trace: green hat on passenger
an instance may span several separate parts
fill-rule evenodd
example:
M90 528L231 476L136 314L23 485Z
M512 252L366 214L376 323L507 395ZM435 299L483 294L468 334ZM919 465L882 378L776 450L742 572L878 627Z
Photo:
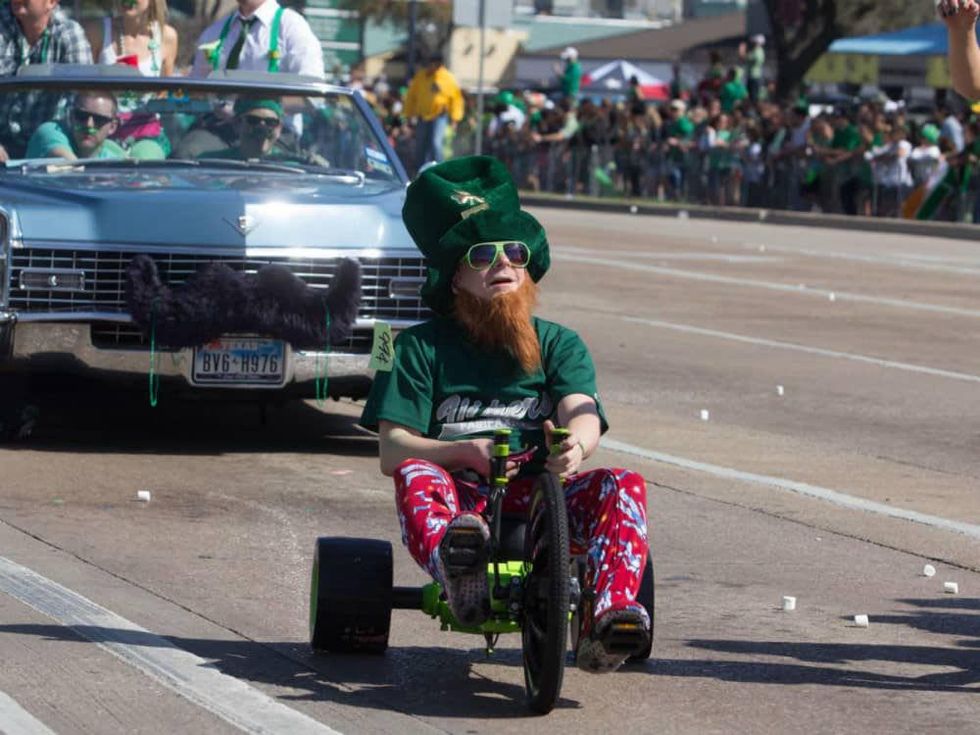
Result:
M277 100L269 99L243 97L239 97L234 106L234 113L237 115L243 115L251 111L258 109L267 109L273 111L282 119L283 113L283 109L281 105Z
M929 123L922 127L920 133L922 138L932 144L937 144L941 134L939 127L934 124Z
M550 266L549 249L544 229L533 216L521 210L516 186L505 166L497 159L486 156L470 156L453 159L426 169L409 185L402 215L407 229L426 259L427 278L420 291L423 301L436 313L449 314L452 304L452 281L459 263L473 244L511 240L523 241L531 250L527 272L536 283Z

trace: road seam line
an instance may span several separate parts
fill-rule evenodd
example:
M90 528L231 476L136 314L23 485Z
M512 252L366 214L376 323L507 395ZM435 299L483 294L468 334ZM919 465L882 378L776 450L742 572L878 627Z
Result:
M615 451L638 456L658 462L708 474L721 478L765 486L823 500L851 510L859 510L917 523L965 535L980 540L980 526L930 515L869 500L830 489L775 476L759 474L712 464L652 450L605 437L601 441L601 447Z
M793 343L747 336L699 327L643 318L623 316L622 320L680 332L712 337L756 345L798 351L816 355L850 360L895 369L972 382L980 382L980 375L969 374L872 357L853 353L843 352Z
M194 704L203 708L246 733L268 733L285 732L301 735L340 735L337 731L280 702L245 682L220 672L208 661L176 646L171 642L100 606L77 593L15 562L0 556L0 590L42 614L69 628Z

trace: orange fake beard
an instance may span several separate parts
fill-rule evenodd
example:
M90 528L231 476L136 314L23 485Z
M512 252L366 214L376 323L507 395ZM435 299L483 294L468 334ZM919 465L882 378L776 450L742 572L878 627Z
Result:
M539 341L531 319L537 301L538 287L530 277L526 277L523 284L515 291L493 297L487 302L462 289L455 292L453 302L453 316L462 325L472 341L479 347L492 351L501 351L510 354L528 375L541 366L541 355Z

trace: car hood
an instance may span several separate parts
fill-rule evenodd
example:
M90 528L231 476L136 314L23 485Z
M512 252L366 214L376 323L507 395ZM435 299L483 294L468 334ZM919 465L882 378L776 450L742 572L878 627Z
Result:
M400 217L406 189L396 182L367 181L358 186L333 177L258 172L170 171L114 171L8 174L0 178L0 199L15 212L16 224L25 243L43 241L162 246L264 247L365 249L376 248L415 248Z

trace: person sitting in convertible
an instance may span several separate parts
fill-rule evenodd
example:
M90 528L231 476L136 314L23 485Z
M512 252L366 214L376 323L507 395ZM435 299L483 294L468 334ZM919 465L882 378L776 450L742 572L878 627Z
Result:
M26 153L26 158L63 158L68 160L87 159L126 159L126 151L117 143L109 139L118 126L116 99L111 92L94 90L77 93L68 110L66 121L55 120L43 123L38 127L29 140Z
M198 157L207 158L247 160L277 160L285 157L278 144L283 131L283 107L277 100L242 97L236 101L234 108L235 118L234 122L238 139L238 145L228 148L204 152Z
M545 232L535 218L520 208L516 186L502 162L486 156L457 158L428 168L409 186L402 218L427 261L427 276L420 295L437 316L398 334L390 371L378 370L361 418L362 426L378 431L381 471L393 477L403 540L413 558L442 585L455 617L466 625L480 625L490 611L487 578L489 530L482 513L487 503L494 429L510 428L512 447L536 446L534 455L526 464L507 463L511 483L504 501L504 513L526 513L536 475L546 470L563 477L572 545L588 554L586 585L596 593L584 602L577 666L589 672L609 672L621 666L628 654L607 650L602 637L616 621L636 626L649 637L652 624L644 607L636 600L648 552L645 483L641 475L622 469L581 470L581 463L596 450L601 433L608 428L596 388L595 369L587 347L574 331L533 315L539 282L551 262ZM478 539L474 563L461 569L453 548L470 545ZM556 454L547 454L556 423L571 431Z

